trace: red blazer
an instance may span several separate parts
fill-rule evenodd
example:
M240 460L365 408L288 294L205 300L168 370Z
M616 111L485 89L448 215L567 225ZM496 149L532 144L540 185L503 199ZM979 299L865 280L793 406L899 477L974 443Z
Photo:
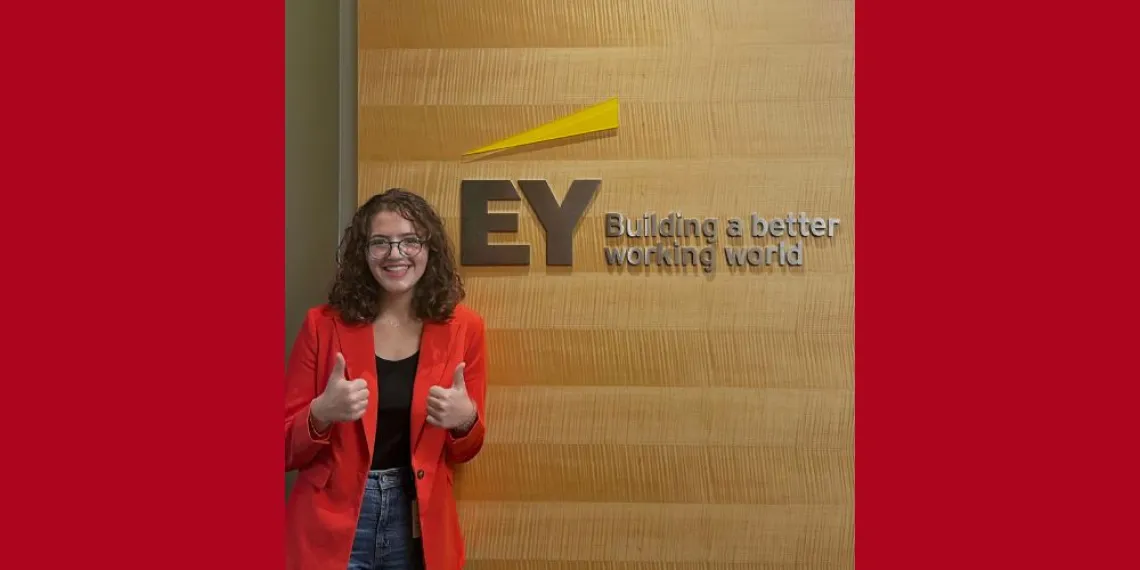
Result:
M323 305L310 310L295 343L286 371L285 430L286 470L300 470L286 507L286 568L293 570L342 570L347 567L375 440L378 388L372 326L345 324L333 308ZM426 570L460 570L466 560L453 492L453 465L473 459L481 448L485 433L484 408L486 370L483 319L463 305L457 307L450 323L424 323L412 405L412 467L415 478ZM309 403L323 391L338 351L344 355L348 379L364 378L369 385L370 401L362 421L335 424L325 442L313 438L308 426ZM431 385L450 387L454 369L461 361L466 363L464 374L467 389L478 411L478 421L465 437L453 438L449 431L426 424L426 401Z

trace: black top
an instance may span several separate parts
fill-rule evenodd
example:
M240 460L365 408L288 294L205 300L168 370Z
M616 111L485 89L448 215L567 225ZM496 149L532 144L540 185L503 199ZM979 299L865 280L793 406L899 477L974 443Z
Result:
M398 467L409 467L411 463L411 411L414 380L418 364L418 353L399 361L391 361L376 357L376 365L378 374L379 402L375 443L371 469L376 470Z

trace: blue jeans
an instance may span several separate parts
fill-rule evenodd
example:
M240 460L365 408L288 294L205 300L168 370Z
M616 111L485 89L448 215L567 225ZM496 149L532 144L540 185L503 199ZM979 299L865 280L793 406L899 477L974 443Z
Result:
M424 565L421 539L412 537L412 502L415 496L414 480L409 469L396 468L369 472L348 566L348 570L423 570Z

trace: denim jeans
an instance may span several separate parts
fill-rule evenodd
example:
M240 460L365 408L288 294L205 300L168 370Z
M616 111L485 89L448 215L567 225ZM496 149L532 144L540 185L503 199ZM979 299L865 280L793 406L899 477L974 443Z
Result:
M348 570L423 570L424 565L421 539L412 537L412 504L415 494L414 482L409 469L398 468L369 472L348 566Z

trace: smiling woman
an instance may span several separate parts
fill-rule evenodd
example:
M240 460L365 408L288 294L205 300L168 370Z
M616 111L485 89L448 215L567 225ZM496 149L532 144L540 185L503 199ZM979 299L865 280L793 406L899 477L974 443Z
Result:
M417 313L437 320L450 318L450 312L464 296L462 281L456 270L455 258L441 219L432 206L420 196L401 189L392 189L368 199L356 212L350 225L344 230L338 262L338 274L329 299L330 303L340 309L347 320L358 323L375 321L381 306L376 301L382 296L408 298ZM391 270L400 267L409 267L412 274L396 276ZM414 294L409 295L412 286L417 286Z
M481 449L484 436L485 355L482 317L460 304L465 293L441 219L422 197L394 188L372 198L359 208L342 238L337 275L327 303L310 310L294 346L286 375L285 437L286 469L300 472L287 506L287 568L412 570L427 567L457 570L464 564L463 546L452 488L454 465L471 460Z

